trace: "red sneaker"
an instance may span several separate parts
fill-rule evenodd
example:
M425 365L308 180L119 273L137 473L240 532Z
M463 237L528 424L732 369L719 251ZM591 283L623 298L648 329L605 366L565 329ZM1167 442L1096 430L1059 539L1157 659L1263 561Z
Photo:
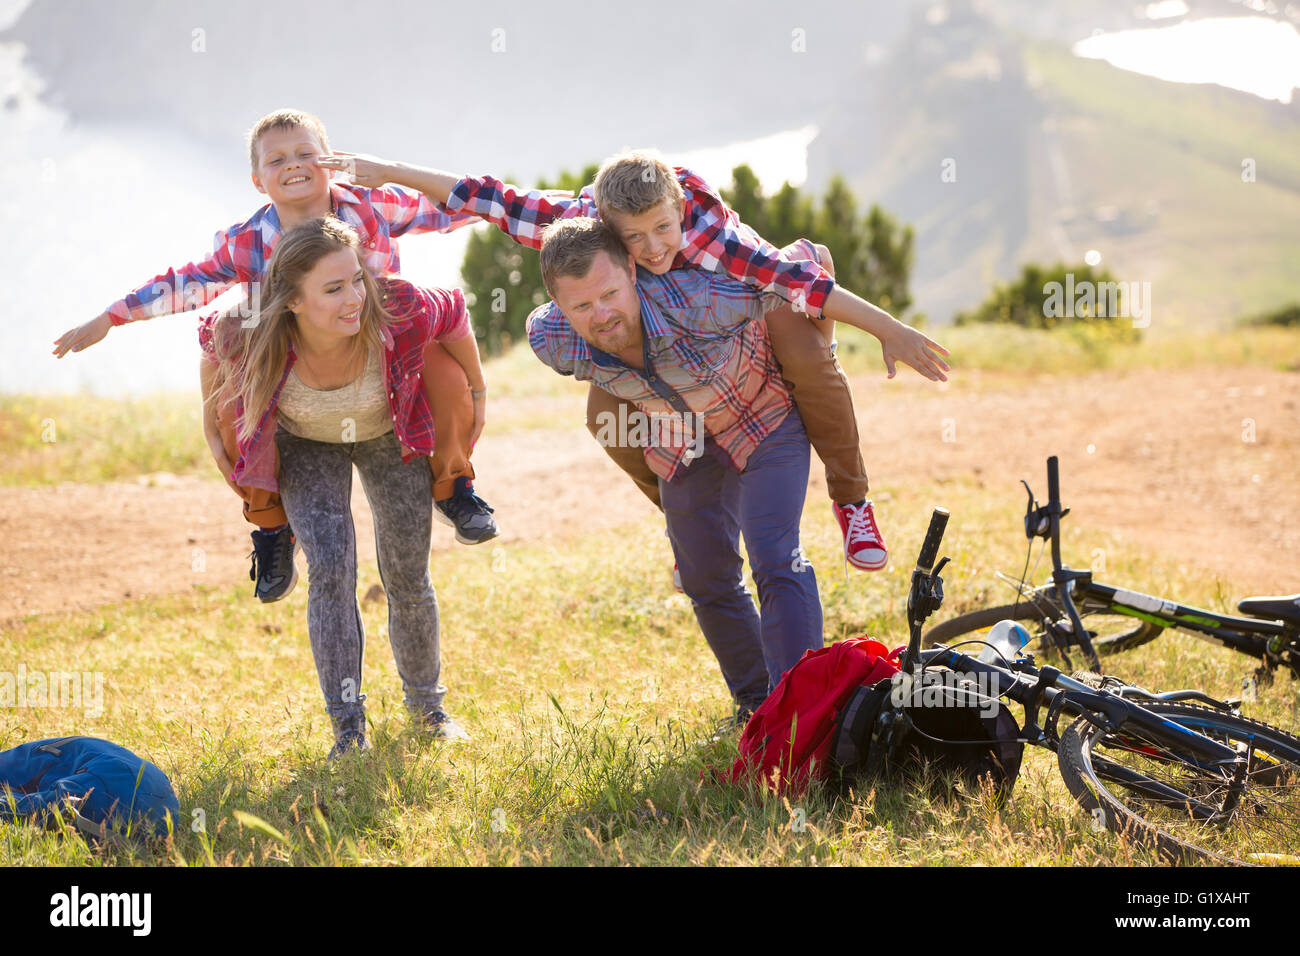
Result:
M684 593L681 580L678 564L674 562L672 575L674 588L678 593Z
M859 569L868 571L879 570L885 567L888 561L888 550L877 526L871 500L866 500L862 505L842 505L832 501L832 508L841 528L845 543L845 553L848 563Z

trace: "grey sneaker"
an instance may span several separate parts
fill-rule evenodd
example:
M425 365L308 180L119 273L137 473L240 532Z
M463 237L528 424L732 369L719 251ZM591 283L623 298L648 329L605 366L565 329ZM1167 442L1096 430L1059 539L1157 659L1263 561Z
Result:
M330 762L338 761L352 751L363 752L370 750L371 746L361 731L351 730L345 732L338 737L334 745L329 752L327 759Z
M464 742L472 739L468 733L449 715L444 711L440 709L418 718L418 725L424 733L436 740L452 742Z
M453 495L449 498L435 501L435 516L442 522L455 528L457 542L469 545L479 544L496 537L499 532L496 522L492 517L493 509L475 493L471 480L463 476L455 479Z
M289 525L277 532L265 532L259 529L251 532L254 549L251 555L250 579L256 582L255 593L258 599L264 603L274 603L286 597L295 587L298 577L294 559L296 539Z

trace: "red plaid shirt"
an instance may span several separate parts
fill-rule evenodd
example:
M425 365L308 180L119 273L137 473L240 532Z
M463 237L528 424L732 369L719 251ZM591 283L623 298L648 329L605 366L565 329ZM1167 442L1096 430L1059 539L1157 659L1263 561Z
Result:
M261 277L283 232L275 206L267 203L248 220L216 233L212 255L161 274L107 308L113 325L200 308L237 283L251 283ZM424 195L392 185L374 189L333 181L330 186L333 214L356 229L361 240L364 265L375 277L396 275L401 271L396 238L404 234L433 231L448 232L477 220L470 214L448 214Z
M693 442L694 423L685 420L687 414L702 420L707 433L738 470L743 470L752 452L785 418L794 404L771 350L763 315L778 302L728 278L695 270L676 270L660 276L638 268L637 287L645 345L645 370L638 370L593 347L579 336L553 301L538 308L528 318L529 343L541 361L560 373L588 382L635 404L653 422L664 424L643 448L648 467L669 482L681 467L688 466L700 444Z
M463 295L459 289L449 290L419 287L400 278L379 279L385 307L394 318L384 331L385 361L383 365L395 434L401 444L404 463L417 456L433 454L436 444L434 422L421 381L425 347L430 341L453 342L471 333ZM291 346L281 378L268 406L262 413L251 436L239 444L240 457L232 477L237 484L278 491L274 435L278 424L277 401L297 357ZM218 321L243 321L238 313L211 313L202 317L199 337L206 356L212 359L214 327ZM245 412L241 403L235 411L242 422Z
M725 275L799 306L812 317L820 317L824 302L835 281L815 260L793 258L754 233L703 179L685 168L673 168L684 193L683 244L674 261L674 269L688 265ZM585 186L576 198L570 192L533 190L524 192L491 176L461 178L443 207L455 214L470 213L497 226L521 244L540 250L542 231L557 218L599 217L592 185Z

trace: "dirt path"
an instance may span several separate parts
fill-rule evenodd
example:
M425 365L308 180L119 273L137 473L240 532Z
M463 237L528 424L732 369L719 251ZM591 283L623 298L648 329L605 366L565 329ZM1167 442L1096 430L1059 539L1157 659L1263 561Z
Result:
M1048 453L1060 455L1068 502L1090 527L1118 530L1147 549L1180 556L1230 577L1242 588L1271 593L1300 591L1300 375L1257 369L1202 369L1170 372L1105 372L1079 376L1040 376L1010 384L1006 377L967 372L958 384L937 388L905 371L895 383L874 375L853 380L865 452L875 492L903 486L915 476L939 480L975 477L992 493L1010 499L1023 475L1044 495L1043 462ZM89 608L111 602L187 590L197 584L224 586L248 577L249 532L228 489L215 478L163 475L123 482L0 489L0 624L30 613ZM557 539L645 518L648 506L581 428L563 421L558 428L486 437L476 454L481 490L496 508L504 531L500 543ZM368 509L358 481L354 491L361 561L374 559ZM445 526L435 525L434 550L460 549ZM824 495L824 483L814 467L813 494Z

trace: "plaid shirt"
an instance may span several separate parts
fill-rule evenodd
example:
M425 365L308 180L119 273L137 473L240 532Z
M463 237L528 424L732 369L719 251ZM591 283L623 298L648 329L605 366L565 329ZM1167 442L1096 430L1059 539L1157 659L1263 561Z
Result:
M216 233L213 253L204 259L161 274L107 308L113 326L161 315L200 308L237 283L250 283L260 278L283 231L275 206L267 203L248 220ZM396 238L404 234L432 231L448 232L477 220L469 214L449 215L424 195L394 186L373 189L332 181L330 189L333 214L356 229L361 240L364 265L375 277L396 275L401 271Z
M763 315L778 302L732 279L692 270L678 270L659 276L639 268L637 282L644 339L645 370L636 369L590 345L576 333L554 302L541 306L528 319L529 341L540 360L561 374L576 376L636 405L650 420L677 424L650 435L644 451L648 466L667 482L692 460L694 450L685 415L702 416L705 429L736 469L743 470L752 452L783 421L794 404L770 347Z
M745 225L708 183L686 168L673 168L684 193L683 244L673 261L673 268L692 266L725 275L799 306L812 317L820 317L824 302L834 285L834 279L812 258L795 259L785 254ZM522 191L489 176L458 180L444 208L455 214L468 212L493 224L522 244L540 250L543 229L558 218L599 217L592 185L585 186L576 198L569 191Z
M419 455L432 455L436 446L434 422L421 380L425 348L431 341L448 342L459 340L471 332L461 290L426 289L398 278L379 279L385 307L395 319L384 331L385 357L383 368L395 433L402 447L404 463ZM291 346L285 367L268 407L264 410L250 438L239 443L240 457L232 475L236 483L278 492L274 435L278 424L277 407L280 394L297 358ZM238 313L213 313L202 316L199 337L206 357L214 356L214 332L217 321L242 321ZM246 410L237 405L237 418L242 420Z

